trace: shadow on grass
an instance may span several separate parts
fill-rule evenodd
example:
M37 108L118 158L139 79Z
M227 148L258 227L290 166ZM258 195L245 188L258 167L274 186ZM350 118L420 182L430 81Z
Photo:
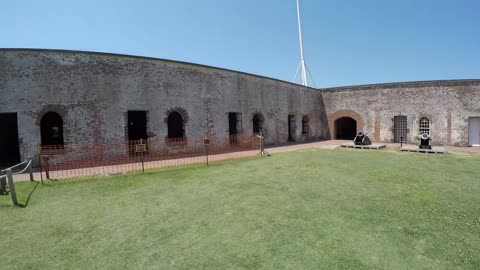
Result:
M36 182L36 183L32 190L29 194L25 202L25 204L18 203L16 206L22 208L26 208L28 205L32 195L38 186L39 184L39 182Z

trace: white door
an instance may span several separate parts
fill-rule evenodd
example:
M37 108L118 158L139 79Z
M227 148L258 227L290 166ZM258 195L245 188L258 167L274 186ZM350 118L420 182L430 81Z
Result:
M480 147L480 117L473 117L469 118L469 146L473 146Z

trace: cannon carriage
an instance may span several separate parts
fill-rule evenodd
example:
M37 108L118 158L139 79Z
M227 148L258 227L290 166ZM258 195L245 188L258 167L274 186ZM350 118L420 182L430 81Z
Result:
M357 133L354 139L354 144L357 145L371 145L372 143L368 136L362 132L358 132L360 133Z
M418 137L419 143L419 149L432 149L432 141L431 137L428 133L424 132L425 133L421 133Z

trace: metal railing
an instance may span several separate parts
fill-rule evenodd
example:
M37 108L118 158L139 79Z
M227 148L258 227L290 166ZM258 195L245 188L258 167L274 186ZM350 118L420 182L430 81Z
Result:
M5 174L0 176L0 195L6 195L10 192L12 202L14 206L19 206L16 194L15 187L13 179L13 175L21 174L27 172L29 173L30 177L30 181L34 181L32 166L32 159L27 159L27 160L5 169L1 170L0 172ZM23 165L28 164L23 169L19 171L14 173L12 170ZM6 190L8 186L8 191Z

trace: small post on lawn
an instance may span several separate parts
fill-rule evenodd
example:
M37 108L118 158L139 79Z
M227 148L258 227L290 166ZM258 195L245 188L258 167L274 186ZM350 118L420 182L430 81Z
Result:
M205 153L206 157L206 165L209 166L208 148L208 147L210 144L211 143L209 138L206 135L204 138Z
M43 158L45 171L46 177L46 179L50 179L48 162L48 157L45 157Z
M270 155L265 149L264 146L264 139L263 132L260 132L260 134L256 136L259 138L260 152L261 157L263 157L263 155L271 156Z
M147 151L147 149L146 144L143 143L143 139L140 139L140 143L135 145L135 151L136 153L141 155L141 159L142 173L144 173L144 156Z
M258 136L259 140L260 148L260 154L262 158L263 156L264 146L263 142L264 136L263 138L263 133L260 133L259 138Z
M42 160L40 154L38 155L38 159L40 167L40 174L41 182L42 186L44 184L43 181L43 175Z
M30 181L34 181L33 171L32 167L33 159L31 159L28 165L28 172L30 177Z
M9 190L11 197L13 205L16 206L18 205L16 193L13 180L13 174L11 169L7 169L6 171L7 179Z

